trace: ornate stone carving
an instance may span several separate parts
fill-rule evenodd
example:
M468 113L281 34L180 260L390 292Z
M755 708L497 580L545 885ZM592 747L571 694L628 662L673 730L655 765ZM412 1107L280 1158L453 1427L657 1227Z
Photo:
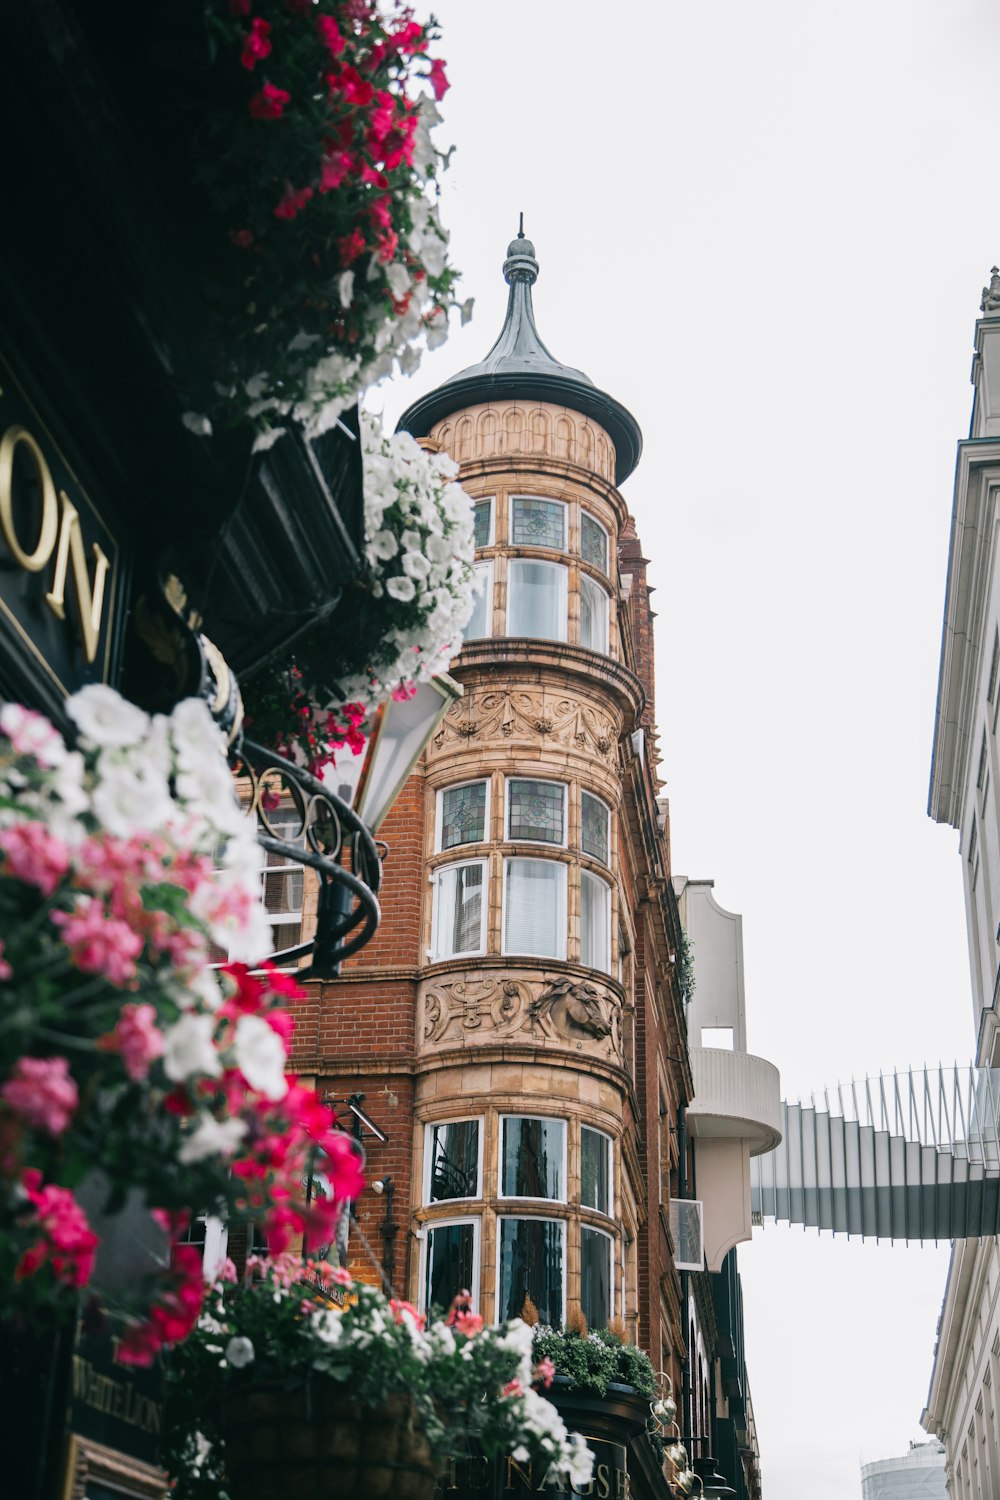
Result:
M588 1036L601 1039L612 1033L612 1009L608 998L591 983L576 981L567 978L549 985L531 1001L530 1012L533 1021L540 1020L548 1012L557 1031L572 1039Z
M990 316L1000 311L1000 269L995 264L991 269L991 280L989 286L983 288L980 310L986 315Z
M570 1046L617 1062L622 1057L622 1033L619 997L610 987L574 977L539 979L503 971L474 974L447 974L428 982L422 997L422 1047L505 1044Z
M601 710L575 698L547 695L544 689L534 688L509 691L470 691L450 708L433 743L439 749L450 742L471 743L478 740L493 742L500 738L544 736L550 743L594 754L608 762L613 756L617 737L614 724Z

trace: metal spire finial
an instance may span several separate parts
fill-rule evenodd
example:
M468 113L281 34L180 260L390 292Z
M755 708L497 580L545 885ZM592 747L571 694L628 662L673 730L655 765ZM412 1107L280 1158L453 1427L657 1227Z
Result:
M995 264L991 269L991 280L989 286L983 288L982 297L980 308L981 312L988 316L1000 313L1000 269Z
M522 210L519 216L519 223L518 238L524 238L524 215Z

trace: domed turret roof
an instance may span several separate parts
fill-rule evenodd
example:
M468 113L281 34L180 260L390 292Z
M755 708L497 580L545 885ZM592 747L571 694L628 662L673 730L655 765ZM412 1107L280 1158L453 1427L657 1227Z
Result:
M608 433L616 449L616 484L621 484L635 468L641 454L642 438L638 424L625 407L595 386L589 376L556 360L541 340L533 317L532 288L540 272L533 243L524 236L522 229L509 246L502 273L510 288L505 322L494 345L482 361L463 370L411 405L399 420L399 428L423 437L441 418L470 406L507 400L546 401L569 408L593 419Z

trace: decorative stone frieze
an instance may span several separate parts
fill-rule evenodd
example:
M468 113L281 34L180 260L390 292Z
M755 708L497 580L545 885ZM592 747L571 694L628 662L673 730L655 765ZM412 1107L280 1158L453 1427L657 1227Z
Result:
M471 406L444 419L431 429L430 437L464 467L485 459L530 458L536 471L540 460L547 459L578 468L585 483L595 474L611 485L615 475L615 452L607 433L596 422L568 408L548 403L510 402L495 405L489 403Z

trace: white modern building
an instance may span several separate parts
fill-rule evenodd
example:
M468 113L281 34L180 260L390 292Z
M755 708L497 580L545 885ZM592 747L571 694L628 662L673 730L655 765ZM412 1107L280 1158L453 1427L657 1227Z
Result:
M947 1500L945 1469L946 1462L944 1446L933 1440L922 1444L911 1443L908 1453L898 1457L885 1459L862 1465L862 1500Z
M997 737L1000 714L1000 346L1000 271L994 266L976 327L972 379L975 391L970 435L958 448L929 806L931 817L958 830L966 904L977 1066L1000 1067L997 997L1000 990L1000 748ZM992 1238L954 1242L923 1426L946 1444L948 1489L953 1500L992 1500L1000 1495L1000 1428L996 1400L1000 1379L1000 1241Z

